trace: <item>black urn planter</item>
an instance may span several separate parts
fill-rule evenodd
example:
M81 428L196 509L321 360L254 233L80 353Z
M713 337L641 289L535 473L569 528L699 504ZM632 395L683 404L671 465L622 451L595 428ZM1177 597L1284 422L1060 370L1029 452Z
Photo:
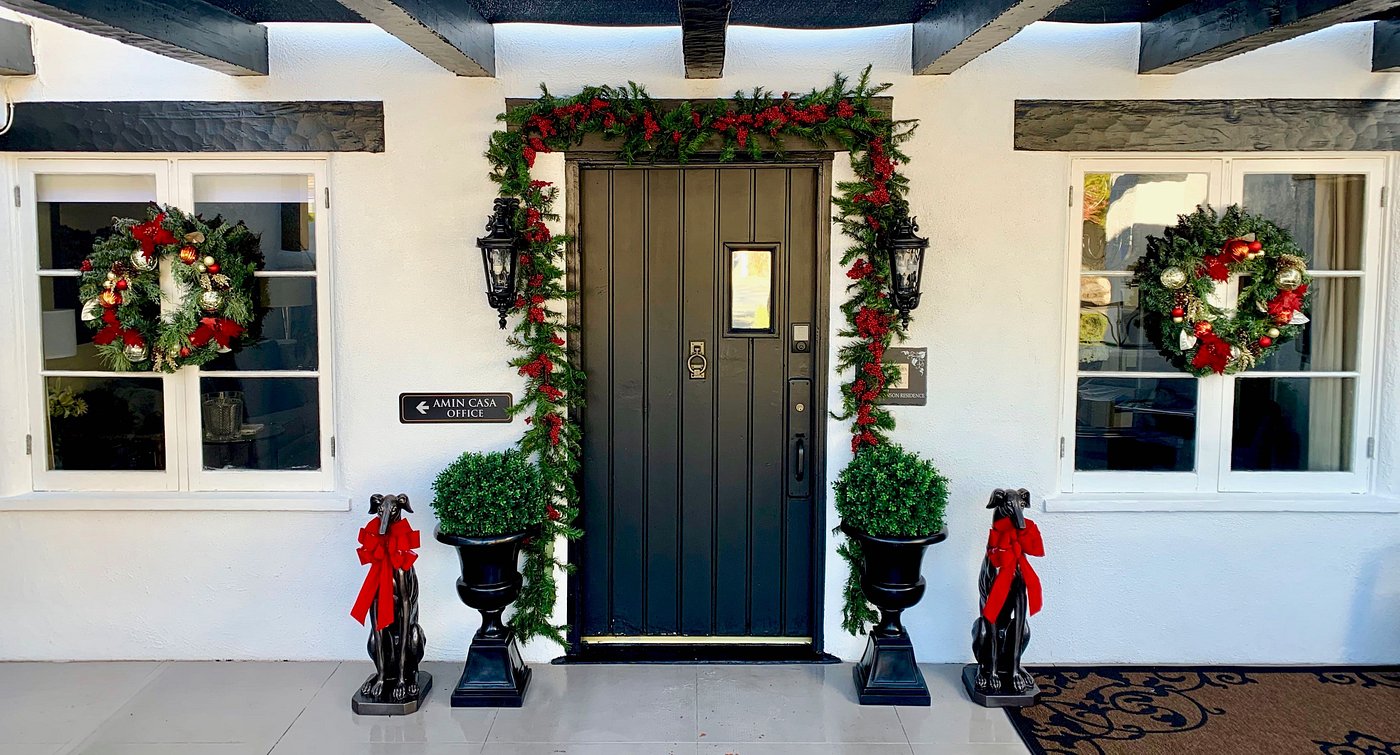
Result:
M946 540L946 529L925 537L893 537L873 536L843 522L840 529L858 543L862 553L861 586L868 600L880 610L880 622L871 629L866 649L853 671L859 702L864 705L930 705L930 697L926 683L917 665L911 640L901 622L901 611L918 603L925 591L925 582L921 575L922 560L927 546Z
M513 629L502 621L502 612L519 597L523 582L519 567L520 552L526 540L537 533L534 529L512 534L476 537L445 534L439 528L435 533L436 540L457 548L462 574L456 584L461 601L482 613L482 625L474 636L467 657L464 671L451 697L452 707L522 707L531 672L521 658Z

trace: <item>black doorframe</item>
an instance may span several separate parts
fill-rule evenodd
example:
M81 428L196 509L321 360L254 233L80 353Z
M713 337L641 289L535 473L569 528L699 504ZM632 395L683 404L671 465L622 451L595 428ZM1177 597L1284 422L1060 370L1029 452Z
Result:
M568 562L573 568L567 579L567 651L555 663L738 662L837 662L836 658L824 652L824 605L827 529L827 420L814 423L814 446L821 450L814 465L814 518L811 572L812 645L751 644L690 644L620 643L583 648L580 615L583 600L580 561L581 548L570 547ZM579 239L581 195L580 168L585 167L626 168L682 168L691 167L774 168L799 167L817 169L817 221L820 228L831 229L832 160L838 149L789 151L782 159L769 162L721 162L718 153L703 153L684 165L673 163L647 163L630 165L612 152L572 151L565 153L565 232L572 240L565 249L566 286L569 291L581 291ZM817 321L814 355L814 416L828 417L828 392L830 369L830 282L819 276L816 293ZM816 233L816 270L831 272L831 233ZM572 327L581 327L582 295L567 301L567 323ZM583 428L585 408L570 408L570 419ZM588 346L581 342L579 354Z

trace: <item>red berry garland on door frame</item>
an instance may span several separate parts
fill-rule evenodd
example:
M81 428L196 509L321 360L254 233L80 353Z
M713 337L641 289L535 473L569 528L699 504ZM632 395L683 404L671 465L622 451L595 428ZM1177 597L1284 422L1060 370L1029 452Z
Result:
M587 134L599 134L617 143L619 156L628 162L655 161L686 163L717 140L721 162L778 156L782 137L798 137L847 148L856 180L841 183L833 200L841 230L854 242L840 260L851 281L847 300L841 307L848 326L838 335L849 340L838 349L836 368L851 378L843 386L840 418L852 421L852 448L856 451L884 443L895 421L877 402L896 370L882 361L892 340L905 334L888 299L888 256L879 253L877 234L902 212L909 181L896 168L907 159L898 147L912 135L914 121L894 121L875 108L871 100L889 85L870 85L868 67L854 86L838 75L830 86L801 95L774 95L762 90L701 106L688 103L665 109L636 84L623 88L591 86L568 98L556 98L546 91L538 100L513 108L500 117L511 127L493 133L487 155L501 196L521 199L517 225L529 247L520 254L516 314L520 316L509 342L522 353L510 362L528 382L512 413L525 415L526 430L518 445L523 452L537 455L546 480L559 492L556 513L527 550L525 585L512 622L522 642L539 635L567 645L560 628L550 621L555 601L553 542L560 536L575 537L582 533L572 526L580 504L574 478L580 466L580 430L568 413L582 404L584 376L563 337L568 328L561 314L547 305L578 295L564 285L563 256L567 238L552 235L548 227L558 189L529 175L539 155L579 146Z
M211 223L173 207L151 205L146 220L116 219L112 233L94 244L92 253L80 263L79 298L83 302L81 318L97 331L92 338L104 363L116 371L148 370L172 373L184 365L201 365L242 344L255 317L253 272L260 261L259 238L241 223L233 224L216 219ZM175 307L163 313L159 262L172 259L171 272L178 291Z
M1139 306L1145 314L1144 331L1167 358L1179 368L1196 375L1231 374L1251 368L1280 345L1298 336L1306 325L1310 282L1304 255L1286 229L1233 205L1220 215L1206 207L1184 216L1160 236L1149 236L1146 251L1135 267L1134 285L1139 289ZM1223 306L1216 297L1217 288L1238 280L1238 301Z

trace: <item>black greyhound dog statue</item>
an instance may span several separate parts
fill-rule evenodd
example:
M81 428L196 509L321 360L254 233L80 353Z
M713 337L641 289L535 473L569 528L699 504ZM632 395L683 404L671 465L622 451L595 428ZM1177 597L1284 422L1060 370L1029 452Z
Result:
M392 589L391 598L376 593L367 606L371 629L367 648L377 670L360 688L352 700L352 707L356 713L376 715L402 715L416 711L431 685L431 675L418 670L424 654L425 636L418 622L419 585L413 563L416 558L411 549L418 547L419 536L402 517L402 512L413 512L407 495L376 495L371 497L369 513L377 516L361 530L361 560L372 565L366 588L375 580L378 590ZM392 620L381 621L381 607L392 607Z
M982 610L972 629L972 648L978 664L966 666L963 677L969 693L976 702L990 707L1017 707L1033 704L1039 690L1032 675L1022 667L1022 655L1030 639L1029 616L1039 611L1041 598L1039 579L1025 556L1044 556L1043 544L1036 524L1025 518L1024 511L1030 504L1030 493L1024 489L999 489L993 492L987 508L993 509L993 524L979 576L980 605Z

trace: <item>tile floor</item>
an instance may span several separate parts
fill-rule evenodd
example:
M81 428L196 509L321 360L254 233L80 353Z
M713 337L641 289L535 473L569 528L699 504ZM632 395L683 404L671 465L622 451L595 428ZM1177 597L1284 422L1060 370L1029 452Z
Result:
M687 755L926 754L1011 755L1026 752L1004 714L972 705L961 690L958 666L924 666L934 700L932 708L861 707L854 702L849 666L536 666L524 709L452 709L448 701L460 664L426 663L435 685L424 709L410 717L360 717L350 713L348 698L373 669L367 662L0 663L0 753L7 755L341 755Z

